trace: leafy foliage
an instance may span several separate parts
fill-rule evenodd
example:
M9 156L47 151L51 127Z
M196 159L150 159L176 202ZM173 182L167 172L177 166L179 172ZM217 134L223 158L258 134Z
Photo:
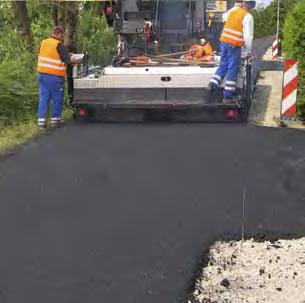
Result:
M305 117L305 29L304 25L305 19L305 0L300 0L295 6L292 10L287 17L284 28L284 39L283 46L285 53L286 57L295 59L299 60L299 76L300 80L299 87L299 102L298 107L300 116Z
M39 17L32 17L32 23L31 21L32 30L34 37L35 45L35 49L38 50L41 40L46 38L49 37L52 30L53 25L49 15L48 14L44 14L40 13Z
M13 122L26 119L35 112L37 96L37 84L35 73L33 73L33 63L31 59L28 55L21 55L16 58L3 61L0 65L0 120L1 124L7 124L12 121Z
M25 51L22 45L21 39L20 38L16 31L15 31L7 26L5 26L1 32L0 30L0 42L1 40L0 47L0 62L7 60L12 60L21 54Z
M274 0L270 5L265 8L260 6L253 14L255 22L255 37L257 38L275 35L277 30L277 16L278 0ZM286 15L293 7L299 0L280 0L280 29L282 29L285 22Z
M38 88L36 76L36 64L39 45L42 39L49 37L53 24L51 11L52 5L52 0L28 0L27 5L34 41L33 53L29 53L23 46L20 36L17 31L11 3L8 1L0 1L0 109L0 125L7 124L17 121L25 120L34 115L37 107L38 92ZM97 16L94 12L94 5L89 2L84 2L81 11L80 21L78 33L78 47L80 52L88 52L90 58L91 64L98 65L104 65L108 63L112 57L115 49L115 38L112 31L108 26L104 16Z
M91 9L89 10L84 10L82 15L80 19L79 31L78 36L78 49L81 53L87 51L90 59L90 63L103 66L109 63L114 53L116 40L112 30L108 26L105 18L103 17L95 16L93 10Z
M8 2L4 1L0 1L0 28L2 28L7 25L11 24L11 23L13 19L13 15L12 10Z

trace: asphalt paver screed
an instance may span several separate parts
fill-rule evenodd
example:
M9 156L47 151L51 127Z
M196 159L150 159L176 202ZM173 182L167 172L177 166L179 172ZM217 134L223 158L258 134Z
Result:
M259 128L241 125L197 125L171 124L120 125L72 124L67 127L41 137L31 142L11 156L0 159L0 302L11 303L21 302L42 303L98 303L102 302L113 303L169 303L186 302L202 252L218 239L227 236L240 235L241 227L243 190L247 190L247 201L245 211L245 236L258 233L278 233L304 235L305 225L304 181L305 169L305 138L303 132L285 129Z

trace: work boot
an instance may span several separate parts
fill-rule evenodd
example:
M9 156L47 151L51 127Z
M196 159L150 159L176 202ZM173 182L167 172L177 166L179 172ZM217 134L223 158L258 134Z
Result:
M37 125L40 130L45 130L46 128L46 119L41 118L37 120Z
M59 128L64 126L64 121L60 118L51 118L50 125L51 128Z
M212 91L213 92L214 91L219 87L214 83L213 82L209 82L208 86L211 92Z

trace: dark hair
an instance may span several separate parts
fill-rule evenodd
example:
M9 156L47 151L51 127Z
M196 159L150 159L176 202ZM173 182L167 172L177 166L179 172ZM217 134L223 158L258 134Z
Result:
M64 30L63 27L59 26L55 26L52 31L52 35L58 36L56 35L62 34L62 35L64 34Z

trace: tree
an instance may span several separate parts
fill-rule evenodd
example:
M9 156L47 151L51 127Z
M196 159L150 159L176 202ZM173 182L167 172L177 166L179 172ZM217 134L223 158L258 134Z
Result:
M53 0L51 7L51 13L53 22L55 26L62 26L65 30L65 44L70 52L76 52L77 44L77 30L79 19L78 14L79 16L79 1L63 1Z
M79 51L84 52L88 52L89 58L91 64L105 66L103 65L109 64L115 52L116 46L116 39L111 28L108 27L106 19L104 16L98 17L95 14L94 10L89 8L81 12L80 24L78 34L78 47Z
M101 16L103 12L104 6L104 2L100 1L96 1L94 4L94 14L97 16Z
M59 18L58 6L55 0L53 1L52 2L51 11L53 22L55 26L59 25L58 18L59 20L58 16Z
M58 25L63 27L64 29L66 26L66 3L64 2L56 1L57 10L58 10L57 17L58 15L57 23L53 22L56 23L53 25ZM55 19L54 21L56 21Z
M276 34L277 26L277 18L278 0L274 0L269 6L265 7L259 7L253 14L255 22L255 37L257 38L269 36ZM285 22L286 15L294 6L299 0L280 0L280 29L282 29ZM282 31L280 31L280 36L282 36Z
M298 105L299 113L302 118L305 118L305 29L304 25L305 21L305 0L300 0L298 3L288 15L285 24L283 32L284 36L283 46L286 57L296 59L298 60L299 72L299 96Z
M79 19L78 20L79 8L79 2L77 1L67 1L65 4L66 17L65 40L65 44L69 50L69 51L74 52L78 51L77 50L77 27Z
M26 3L25 1L12 1L12 7L14 12L16 24L19 32L20 32L22 39L23 42L25 47L30 50L33 48L34 42L33 35L31 29L31 25L27 8Z

